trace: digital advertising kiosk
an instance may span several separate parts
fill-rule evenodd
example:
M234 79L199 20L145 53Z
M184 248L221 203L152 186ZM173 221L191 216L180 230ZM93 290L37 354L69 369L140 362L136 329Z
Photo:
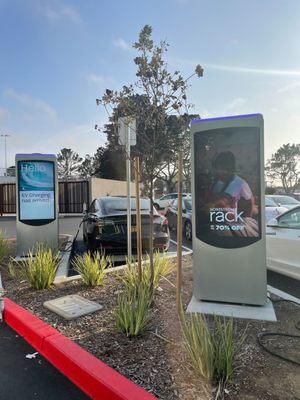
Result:
M51 154L37 154L16 154L16 188L17 210L17 255L21 257L26 255L37 243L44 243L52 248L57 248L58 244L58 190L57 167L56 156Z
M263 117L259 114L247 115L219 118L193 120L191 124L192 170L193 232L193 250L194 298L198 301L207 301L256 305L265 305L267 301L266 258L264 196L264 136Z

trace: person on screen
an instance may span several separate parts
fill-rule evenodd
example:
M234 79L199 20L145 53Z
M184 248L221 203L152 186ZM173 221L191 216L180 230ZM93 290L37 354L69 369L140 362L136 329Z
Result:
M255 205L255 199L249 184L243 178L236 174L235 157L231 151L219 153L213 162L213 182L209 190L207 207L206 209L209 214L210 228L219 236L232 236L257 237L259 234L258 222L255 217L257 213L257 208Z
M252 217L254 212L255 202L253 194L248 184L245 180L235 173L235 155L230 151L222 152L217 155L213 163L214 175L214 180L210 192L211 200L214 204L215 207L226 208L233 208L243 212L243 217Z

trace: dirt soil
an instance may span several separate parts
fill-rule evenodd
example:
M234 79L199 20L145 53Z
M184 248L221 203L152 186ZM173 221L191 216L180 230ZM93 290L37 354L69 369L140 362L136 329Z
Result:
M123 289L113 273L107 274L105 284L97 288L87 288L80 280L54 287L49 290L34 291L24 282L19 282L10 278L2 266L2 277L7 296L32 312L86 349L100 359L159 398L165 400L181 399L188 400L215 399L215 388L205 382L193 371L186 358L182 342L179 322L176 316L175 305L175 270L167 279L162 279L155 296L154 306L151 312L152 319L148 330L139 337L130 339L115 331L113 313L118 293ZM267 353L257 343L257 332L265 331L288 332L299 335L293 324L300 319L300 307L285 303L279 303L275 305L278 323L259 322L250 320L236 320L237 337L247 328L247 338L243 344L242 355L238 361L236 369L230 383L225 387L224 399L255 400L292 400L300 399L300 367L286 362ZM70 294L78 294L88 299L96 301L104 306L101 311L72 321L67 321L43 307L43 301L57 298ZM281 354L295 358L300 362L300 341L272 337L265 340L269 348L281 352ZM188 256L184 258L183 281L183 300L186 306L192 295L192 258Z

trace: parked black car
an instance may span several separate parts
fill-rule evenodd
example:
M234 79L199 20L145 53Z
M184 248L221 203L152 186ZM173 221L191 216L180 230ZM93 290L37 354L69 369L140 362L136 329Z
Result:
M191 241L192 239L192 202L191 197L186 196L182 200L183 204L182 205L182 217L183 233L186 240ZM178 203L178 199L176 199L173 203L167 210L166 214L166 218L168 219L170 229L177 229L177 219Z
M91 204L88 210L84 213L83 224L83 236L84 240L87 244L88 249L93 250L101 250L108 254L114 254L125 255L127 252L127 201L126 197L107 197L96 198ZM153 232L154 230L153 244L154 250L168 250L170 238L168 224L168 220L154 209L154 223ZM143 252L149 252L150 207L150 203L149 199L141 199L142 240L142 244ZM134 197L131 200L131 210L132 218L131 222L132 230L132 253L136 254L136 201Z

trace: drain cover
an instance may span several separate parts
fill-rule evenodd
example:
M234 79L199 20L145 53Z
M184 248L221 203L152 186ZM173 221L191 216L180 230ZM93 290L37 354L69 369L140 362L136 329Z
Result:
M86 299L78 295L70 295L62 297L56 299L44 302L44 307L50 310L68 320L71 320L94 312L102 309L104 307L98 303Z

